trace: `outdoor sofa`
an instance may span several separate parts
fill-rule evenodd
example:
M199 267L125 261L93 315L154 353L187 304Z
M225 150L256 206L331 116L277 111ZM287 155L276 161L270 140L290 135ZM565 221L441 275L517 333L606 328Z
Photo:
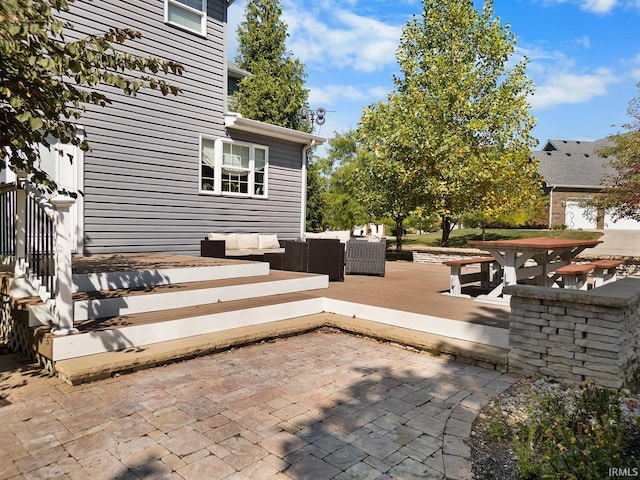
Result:
M259 259L265 255L274 253L283 254L285 251L283 242L278 239L277 234L237 233L226 234L214 233L209 233L205 239L201 241L201 256L206 257L226 258L249 259Z

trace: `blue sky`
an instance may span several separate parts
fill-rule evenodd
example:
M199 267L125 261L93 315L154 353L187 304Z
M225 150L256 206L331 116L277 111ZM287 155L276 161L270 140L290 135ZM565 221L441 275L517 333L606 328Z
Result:
M515 55L529 57L528 74L537 87L535 93L530 99L531 111L538 121L533 135L542 143L548 139L595 140L623 130L622 125L630 120L626 113L629 101L640 94L635 85L640 81L640 0L494 0L494 11L504 24L510 24L517 41ZM398 71L395 53L403 27L413 14L421 15L423 5L421 0L280 0L289 35L287 46L305 65L311 108L323 107L328 111L325 124L314 132L328 138L357 126L363 107L384 99L393 88L392 75ZM229 9L229 57L233 60L237 46L236 27L243 17L246 0L237 0ZM476 7L480 8L483 2L475 0Z

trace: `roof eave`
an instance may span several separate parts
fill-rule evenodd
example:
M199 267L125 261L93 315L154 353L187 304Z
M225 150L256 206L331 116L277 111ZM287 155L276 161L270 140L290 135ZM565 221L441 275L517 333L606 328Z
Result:
M224 115L225 127L241 131L284 140L304 145L312 145L316 146L324 143L326 138L303 132L262 122L244 118L240 114L233 112L229 112Z
M582 185L560 184L549 184L549 187L555 188L568 189L576 190L577 189L601 190L607 188L607 186L599 185Z

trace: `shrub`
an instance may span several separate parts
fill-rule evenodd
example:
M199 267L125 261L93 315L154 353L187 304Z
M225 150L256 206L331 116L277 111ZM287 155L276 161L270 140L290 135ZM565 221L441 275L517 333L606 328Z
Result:
M610 478L610 468L640 468L636 442L640 425L639 406L635 399L630 400L613 391L597 387L592 382L568 389L557 383L534 379L521 383L518 390L517 399L500 408L500 420L496 420L494 412L490 425L494 422L502 422L503 426L493 425L490 430L495 438L511 436L521 475L525 478L542 479L592 480Z

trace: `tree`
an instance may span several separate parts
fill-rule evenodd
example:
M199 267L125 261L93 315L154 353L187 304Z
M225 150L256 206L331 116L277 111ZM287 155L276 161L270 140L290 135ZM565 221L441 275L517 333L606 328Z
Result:
M404 221L416 208L429 202L428 191L421 182L420 165L409 161L412 152L414 139L404 136L404 119L396 109L397 105L392 100L368 106L362 114L357 133L360 143L354 177L360 188L354 192L356 196L373 217L391 217L395 224L396 250L402 250L402 240L404 232Z
M303 87L306 77L303 64L298 60L292 58L292 53L286 50L287 26L281 19L282 7L278 0L248 0L245 10L245 20L238 26L239 53L235 60L239 67L251 73L240 81L238 91L233 94L232 108L245 117L301 131L310 131L311 126L300 118L300 110L307 105L308 91Z
M65 41L65 30L74 28L71 24L60 20L60 13L67 12L73 0L2 0L0 7L0 167L24 171L32 175L32 182L52 190L57 187L38 166L40 144L50 148L47 138L53 137L62 142L79 146L84 151L90 150L88 143L77 136L75 123L82 115L88 104L104 106L110 103L109 97L94 88L99 84L114 87L127 95L135 95L142 87L160 91L165 95L178 94L180 89L155 76L159 73L182 74L182 65L175 62L139 56L118 51L118 46L140 37L140 33L129 29L111 29L102 35L93 35L81 40Z
M307 184L306 193L307 197L306 208L306 231L311 232L315 232L324 230L325 225L327 185L327 179L322 172L322 161L312 156L308 162L307 175Z
M613 146L600 150L600 155L613 157L610 163L616 171L613 180L613 186L605 190L602 206L609 209L615 219L626 217L640 221L640 95L629 102L628 114L635 120L623 126L630 131L610 136ZM640 82L636 85L640 91Z
M360 225L372 220L371 216L365 209L357 193L363 186L358 183L355 177L355 171L357 167L357 142L355 131L349 130L341 134L336 132L333 138L329 140L328 156L323 162L324 174L328 179L326 198L326 212L324 216L327 227L338 230L351 229L356 225Z
M515 39L508 26L501 26L499 17L495 19L491 0L485 2L481 12L475 10L472 0L424 0L422 16L411 19L404 28L397 54L401 74L394 77L395 91L389 95L383 117L394 119L392 131L378 141L375 152L378 157L393 158L398 164L397 170L406 176L413 189L407 193L412 198L422 189L422 205L442 217L442 245L447 247L449 234L461 214L467 211L482 211L493 216L509 210L536 197L538 186L537 167L528 154L536 142L531 136L534 120L528 111L527 96L534 87L525 74L526 58L509 67L515 47Z

